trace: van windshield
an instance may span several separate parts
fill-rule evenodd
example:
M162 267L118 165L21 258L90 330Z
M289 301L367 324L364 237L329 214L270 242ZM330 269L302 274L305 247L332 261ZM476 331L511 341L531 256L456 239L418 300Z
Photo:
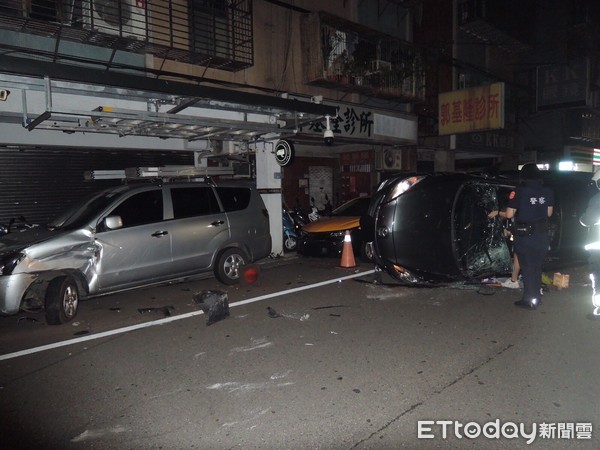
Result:
M59 228L69 230L78 229L89 225L92 220L96 218L111 204L123 194L120 192L111 191L107 192L96 193L88 197L67 210L63 213L48 223L48 228Z

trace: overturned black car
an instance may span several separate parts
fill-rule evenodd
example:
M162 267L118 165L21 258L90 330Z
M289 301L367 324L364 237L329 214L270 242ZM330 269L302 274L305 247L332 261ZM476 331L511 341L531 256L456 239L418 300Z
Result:
M399 175L382 182L372 199L368 214L360 218L365 241L371 242L375 264L401 283L413 284L433 284L458 281L474 281L489 277L511 274L512 266L512 245L505 232L507 223L500 218L488 219L488 212L505 208L510 193L518 183L518 172L491 177L462 173L441 173L411 176ZM588 173L546 171L542 173L545 183L556 191L554 213L549 222L551 244L546 264L584 259L585 230L578 221L593 193Z

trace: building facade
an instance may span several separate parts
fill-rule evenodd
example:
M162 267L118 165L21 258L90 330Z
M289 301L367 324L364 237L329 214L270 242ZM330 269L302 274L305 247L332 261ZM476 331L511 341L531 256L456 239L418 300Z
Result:
M591 170L597 133L597 33L593 27L599 11L594 1L552 2L553 8L538 8L535 2L462 0L158 0L6 0L0 6L0 177L7 193L0 202L0 221L23 214L35 221L48 220L50 212L109 181L83 175L138 166L192 165L207 176L255 178L274 218L280 216L281 201L307 208L313 198L326 194L333 207L355 196L370 195L381 179L395 172L475 170L512 167L531 160L555 164L568 157ZM484 105L487 116L495 116L499 121L474 120L477 104Z
M417 49L411 44L414 6L395 1L366 2L357 0L319 1L233 0L11 0L0 5L0 49L5 54L0 66L0 88L6 97L0 103L0 158L4 159L3 167L19 167L21 173L31 173L25 154L52 154L62 167L73 161L73 151L83 158L85 171L117 170L139 158L139 165L192 164L215 176L256 177L258 187L276 196L287 190L306 208L312 192L326 190L337 204L355 195L369 194L378 181L377 170L416 170L417 122L413 104L422 100L425 92L423 62ZM4 201L0 217L37 214L34 220L47 220L36 207L35 188L24 200L22 190ZM58 204L70 199L58 194L65 176L49 168L48 173L37 171L36 182L54 187ZM284 165L274 158L283 140L294 153ZM79 192L91 190L81 174ZM266 201L277 217L276 198ZM1 177L11 184L16 181L8 172Z

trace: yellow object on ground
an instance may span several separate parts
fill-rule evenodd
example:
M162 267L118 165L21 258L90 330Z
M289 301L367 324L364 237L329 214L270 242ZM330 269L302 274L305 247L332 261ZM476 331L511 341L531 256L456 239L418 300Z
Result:
M548 285L548 286L553 284L553 278L552 278L548 275L544 273L542 273L542 282L544 285Z
M560 289L563 288L567 288L569 287L570 275L566 274L556 273L555 272L553 278L553 282L552 284Z

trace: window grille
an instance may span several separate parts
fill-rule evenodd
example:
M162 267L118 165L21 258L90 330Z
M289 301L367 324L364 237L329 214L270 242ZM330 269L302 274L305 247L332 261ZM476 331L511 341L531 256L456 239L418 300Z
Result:
M100 46L106 48L142 53L149 53L162 58L233 71L240 70L253 65L252 0L7 0L0 3L0 28Z
M305 81L310 84L373 96L406 101L419 102L424 99L425 91L424 65L421 53L418 49L409 43L368 28L357 25L323 13L306 17L302 43L303 59L305 66ZM315 58L315 50L320 48L320 53Z

